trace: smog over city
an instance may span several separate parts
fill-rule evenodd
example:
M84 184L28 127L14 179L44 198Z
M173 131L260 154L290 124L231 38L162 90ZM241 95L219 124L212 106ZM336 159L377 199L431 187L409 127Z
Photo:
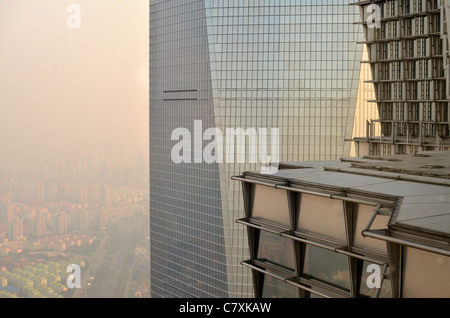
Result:
M93 298L102 297L149 297L148 173L148 1L100 0L93 1L27 0L2 0L0 6L0 298L33 297Z

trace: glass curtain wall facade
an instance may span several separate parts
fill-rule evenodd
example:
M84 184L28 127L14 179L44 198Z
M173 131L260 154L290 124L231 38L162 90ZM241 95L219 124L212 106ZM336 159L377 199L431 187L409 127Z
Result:
M182 298L199 297L228 297L228 289L225 244L222 215L221 190L218 166L204 163L192 164L175 164L170 157L174 143L171 139L173 130L181 127L193 132L194 120L202 120L204 125L215 125L209 61L205 10L203 1L151 1L150 32L150 193L151 289L152 297L178 297Z
M359 9L349 5L349 0L194 0L172 1L150 0L150 203L151 281L152 297L248 297L253 295L252 272L239 264L248 255L248 239L246 229L236 224L235 220L243 217L244 209L240 186L230 178L242 171L260 169L260 163L202 162L175 164L171 157L173 147L177 142L170 137L175 129L182 128L191 133L192 145L196 139L204 146L211 142L202 140L202 131L196 131L194 121L201 121L203 130L216 128L224 132L229 128L255 129L266 128L278 128L280 132L280 161L331 160L350 155L350 143L346 142L345 137L352 136L360 78L363 34L361 26L354 23L360 20ZM192 151L192 158L198 158L202 155Z

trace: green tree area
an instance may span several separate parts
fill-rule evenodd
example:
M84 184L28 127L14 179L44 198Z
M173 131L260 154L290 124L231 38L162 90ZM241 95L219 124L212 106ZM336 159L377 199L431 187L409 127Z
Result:
M0 291L0 298L18 298L16 294L4 291Z
M85 263L77 259L64 261L43 263L28 266L22 269L16 268L10 271L0 271L0 287L14 286L20 288L20 296L26 298L63 298L64 292L67 292L66 279L71 274L67 272L67 266L71 264L78 264L82 267L84 267ZM18 296L16 294L4 291L0 291L0 298L14 298Z

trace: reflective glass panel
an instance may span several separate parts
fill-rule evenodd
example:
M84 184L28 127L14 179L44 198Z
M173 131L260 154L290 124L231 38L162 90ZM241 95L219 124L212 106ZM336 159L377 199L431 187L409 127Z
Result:
M305 278L312 278L345 290L347 291L350 289L348 260L347 256L328 251L308 244L304 266Z
M259 243L258 254L258 259L266 261L293 270L295 266L294 265L294 256L292 242L291 240L267 232L261 231Z
M298 296L297 292L297 288L271 276L265 274L264 280L262 298L297 298Z

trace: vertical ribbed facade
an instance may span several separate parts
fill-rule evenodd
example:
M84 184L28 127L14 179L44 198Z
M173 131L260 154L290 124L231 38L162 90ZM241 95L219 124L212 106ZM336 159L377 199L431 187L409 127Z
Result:
M352 136L357 102L363 46L359 44L364 38L361 26L354 23L360 20L358 7L349 6L349 0L249 0L169 1L151 0L150 5L150 220L152 297L246 297L254 295L251 274L241 263L248 253L247 231L235 222L244 212L240 186L230 178L247 170L258 170L261 163L193 162L202 155L195 152L194 141L203 139L193 123L201 121L203 131L209 128L216 128L223 132L230 128L254 129L279 128L280 161L334 160L350 154L350 144L344 138ZM170 137L176 128L184 128L192 135L193 163L175 164L170 156L176 142ZM203 140L203 148L209 142Z
M446 28L446 32L444 31L445 34L443 34L444 44L447 49L450 48L450 37L449 39L450 31L450 2L448 1L441 0L441 5L445 19L444 28ZM447 99L450 99L450 62L448 54L444 59L444 65L446 70L447 86L446 90L447 92Z
M363 62L370 64L372 72L372 80L375 90L375 98L371 101L377 105L379 117L370 122L364 135L366 141L362 140L364 150L359 154L385 155L411 153L426 150L446 150L450 148L449 76L448 59L448 13L446 17L447 0L386 0L384 1L360 1L362 21L365 32L365 41L368 51L368 59Z

